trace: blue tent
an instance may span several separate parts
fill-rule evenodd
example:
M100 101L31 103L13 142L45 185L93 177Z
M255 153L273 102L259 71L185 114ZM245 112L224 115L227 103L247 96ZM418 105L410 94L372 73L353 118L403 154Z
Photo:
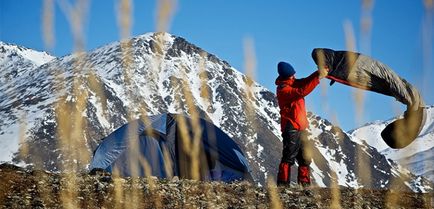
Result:
M215 180L229 182L236 180L252 180L248 163L239 146L226 134L212 123L201 118L197 122L184 115L164 113L159 115L151 116L146 120L138 119L122 126L103 139L94 152L93 158L90 164L90 170L101 169L119 176L146 176L150 175L162 178L169 178L173 176L178 176L182 178L192 178L192 167L197 166L195 170L198 171L201 180ZM194 143L194 139L199 140L197 144L198 150L195 155L191 155L192 149L185 149Z

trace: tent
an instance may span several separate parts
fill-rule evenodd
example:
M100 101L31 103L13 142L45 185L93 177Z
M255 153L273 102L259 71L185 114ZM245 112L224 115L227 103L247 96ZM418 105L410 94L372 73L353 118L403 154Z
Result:
M237 180L252 180L251 172L247 160L239 147L227 134L210 122L201 118L194 120L186 115L165 113L132 121L124 125L105 137L95 150L90 165L90 170L102 169L115 175L124 176L156 176L162 178L169 178L176 176L183 178L229 182Z

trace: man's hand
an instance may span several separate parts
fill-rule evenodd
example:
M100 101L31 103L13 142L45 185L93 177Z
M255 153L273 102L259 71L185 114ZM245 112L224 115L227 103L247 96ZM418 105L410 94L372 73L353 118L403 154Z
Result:
M326 66L324 67L319 67L318 70L319 75L319 79L321 79L327 76L329 71L328 67Z

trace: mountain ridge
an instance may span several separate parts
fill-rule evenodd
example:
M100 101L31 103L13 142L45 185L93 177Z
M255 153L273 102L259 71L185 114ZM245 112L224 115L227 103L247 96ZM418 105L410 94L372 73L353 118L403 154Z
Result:
M198 114L206 116L239 144L248 158L253 171L254 178L262 185L270 178L274 178L280 158L281 142L278 107L274 94L236 70L226 62L181 38L167 33L148 33L131 39L129 42L115 42L82 54L75 54L55 59L42 66L27 69L32 72L18 82L16 86L9 85L8 94L1 86L0 117L7 119L0 123L0 142L22 143L13 153L13 162L32 164L37 167L53 171L62 171L62 164L71 164L81 168L86 166L93 150L102 138L118 127L144 113L150 115L165 111L192 114L188 106L193 104ZM369 146L359 145L351 141L345 132L320 117L310 113L309 118L311 135L309 140L316 145L312 175L317 185L329 186L334 184L352 186L356 188L364 187L383 188L393 187L418 191L432 191L430 183L400 169ZM373 163L366 164L376 178L374 182L357 170L359 159L375 159ZM79 135L62 135L57 130L61 127L72 127L81 125L83 131L75 133ZM80 142L71 147L83 151L83 156L78 156L63 146L64 140ZM68 117L69 121L62 120Z
M434 116L434 105L424 107L427 114L426 122L421 131L419 136L415 140L415 141L408 146L402 149L391 149L383 142L380 134L384 127L389 123L399 117L394 118L386 121L366 124L365 125L353 130L349 133L353 141L363 141L379 150L379 152L386 156L387 158L395 161L404 167L408 168L411 171L418 175L422 175L434 182L434 173L430 170L434 170L431 164L433 153L432 151L434 147L434 124L433 120Z

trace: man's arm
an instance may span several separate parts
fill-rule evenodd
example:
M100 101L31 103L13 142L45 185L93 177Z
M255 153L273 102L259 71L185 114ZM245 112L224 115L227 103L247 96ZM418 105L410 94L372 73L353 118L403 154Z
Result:
M300 80L300 85L297 85L297 87L291 87L283 88L281 92L284 97L284 99L288 101L293 100L307 96L308 94L312 92L315 87L319 84L320 76L319 72L317 71L316 71L309 76L305 78Z

